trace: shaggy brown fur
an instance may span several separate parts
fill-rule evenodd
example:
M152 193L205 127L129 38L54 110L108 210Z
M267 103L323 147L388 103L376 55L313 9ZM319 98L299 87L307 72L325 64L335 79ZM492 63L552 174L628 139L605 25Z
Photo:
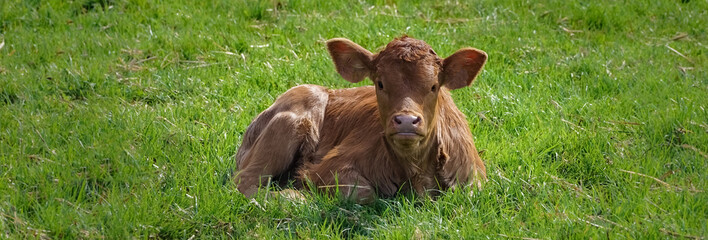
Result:
M351 82L358 82L369 76L374 86L343 89L330 89L313 85L303 85L292 88L279 97L273 105L258 116L247 129L243 142L236 156L239 171L235 180L240 191L250 198L271 176L279 179L281 183L294 179L297 187L310 186L330 192L336 192L362 203L370 202L377 197L390 197L399 192L413 192L422 196L434 190L445 190L459 185L480 184L486 179L485 166L478 155L465 117L454 104L448 89L456 89L470 85L481 70L488 56L482 51L471 48L461 49L446 59L440 59L425 42L404 36L394 40L380 53L374 54L347 39L331 39L326 44L340 76Z

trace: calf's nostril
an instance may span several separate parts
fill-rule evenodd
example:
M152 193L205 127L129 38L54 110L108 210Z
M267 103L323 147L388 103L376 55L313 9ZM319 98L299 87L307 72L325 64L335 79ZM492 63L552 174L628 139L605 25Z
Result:
M409 115L398 115L393 118L393 119L396 125L401 125L414 126L418 125L421 121L422 120L421 117Z
M402 116L396 116L395 115L394 120L396 124L401 124L402 122L400 118Z

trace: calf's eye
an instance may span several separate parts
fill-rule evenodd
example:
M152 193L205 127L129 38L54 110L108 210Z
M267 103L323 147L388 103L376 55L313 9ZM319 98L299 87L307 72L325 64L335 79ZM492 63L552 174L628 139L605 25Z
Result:
M437 90L437 86L435 85L434 84L431 88L431 91L434 92Z
M377 85L380 90L383 90L383 85L381 81L377 81Z

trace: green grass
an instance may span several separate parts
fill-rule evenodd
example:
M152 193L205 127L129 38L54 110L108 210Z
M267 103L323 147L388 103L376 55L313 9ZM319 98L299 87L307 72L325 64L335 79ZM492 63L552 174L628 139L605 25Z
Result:
M0 238L187 238L194 237L293 238L527 238L553 239L620 238L673 238L708 237L708 32L708 3L704 1L510 1L487 0L471 2L429 1L416 2L396 1L207 1L93 0L71 1L6 0L0 2L0 124ZM436 201L406 197L380 200L367 207L314 194L307 203L297 204L260 194L253 202L239 194L230 179L236 149L249 122L291 86L308 83L337 88L354 86L338 77L322 43L331 37L346 37L374 51L402 33L427 41L442 57L453 53L458 48L470 46L485 50L490 56L484 71L472 87L453 92L458 106L466 115L488 169L489 183L473 195L451 191Z

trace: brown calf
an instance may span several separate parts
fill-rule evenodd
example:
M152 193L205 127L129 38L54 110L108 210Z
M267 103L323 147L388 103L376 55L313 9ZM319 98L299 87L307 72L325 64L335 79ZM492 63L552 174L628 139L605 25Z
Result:
M298 188L306 185L329 191L336 191L361 203L371 202L376 197L390 197L399 192L413 191L420 196L432 190L444 190L460 185L480 184L486 177L485 166L478 155L465 117L454 104L448 89L457 89L470 85L485 64L487 56L483 51L467 47L442 60L425 42L404 36L389 43L383 51L373 54L350 40L338 38L327 41L327 47L339 73L346 80L356 83L367 77L373 81L373 86L344 89L330 89L314 85L303 85L292 88L277 99L274 104L255 118L246 131L236 157L238 171L236 179L238 190L250 198L271 176L282 183L293 180Z

